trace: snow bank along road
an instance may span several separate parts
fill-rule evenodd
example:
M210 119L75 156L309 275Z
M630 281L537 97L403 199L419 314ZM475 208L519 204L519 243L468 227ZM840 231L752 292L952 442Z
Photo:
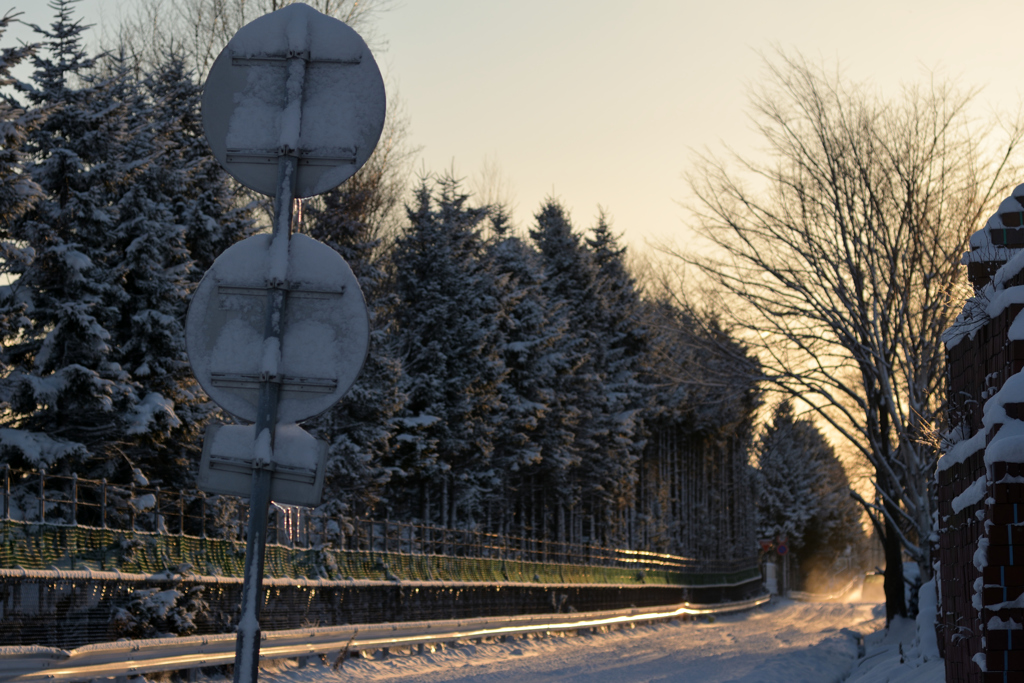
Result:
M747 612L694 621L665 623L597 634L519 639L503 643L461 645L424 654L394 653L386 657L350 660L337 669L318 660L301 669L291 662L260 672L263 683L336 683L358 681L443 682L497 682L501 681L615 683L684 681L698 683L744 682L827 683L843 680L856 659L858 647L851 630L863 636L884 627L884 607L868 603L803 603L781 600Z

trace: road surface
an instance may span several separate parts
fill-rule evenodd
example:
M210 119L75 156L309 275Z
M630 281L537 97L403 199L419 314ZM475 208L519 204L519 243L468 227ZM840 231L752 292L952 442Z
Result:
M695 621L650 625L606 633L521 639L511 642L448 647L421 655L408 652L347 661L337 669L318 661L300 670L293 662L282 662L261 672L262 683L323 683L397 681L404 683L494 683L514 681L574 683L689 682L714 683L826 683L843 680L857 658L857 645L851 631L866 635L885 626L881 606L870 603L803 603L781 600L748 612Z

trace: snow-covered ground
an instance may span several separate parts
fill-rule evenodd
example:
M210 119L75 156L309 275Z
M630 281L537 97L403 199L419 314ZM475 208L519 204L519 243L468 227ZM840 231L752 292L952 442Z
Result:
M281 662L260 672L264 683L335 683L359 681L445 682L488 682L515 681L609 683L652 682L819 683L941 683L945 678L941 659L924 660L915 645L915 623L902 621L885 633L883 606L871 603L803 603L782 599L748 612L685 622L671 622L597 634L520 639L504 643L463 644L419 655L406 652L346 661L339 667L317 660L301 670L292 662ZM857 635L866 635L864 657L858 658Z

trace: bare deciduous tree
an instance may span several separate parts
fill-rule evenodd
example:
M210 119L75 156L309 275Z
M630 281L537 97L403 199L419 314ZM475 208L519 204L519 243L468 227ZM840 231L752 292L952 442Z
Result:
M902 551L918 562L924 581L931 576L930 538L935 504L930 486L938 453L936 441L945 394L945 352L939 336L953 322L962 274L959 259L970 234L1009 185L1023 126L978 126L968 112L976 94L940 80L904 88L899 97L888 99L802 58L779 52L764 60L768 78L752 95L752 118L766 146L767 158L733 155L729 163L708 155L701 156L688 179L695 198L696 229L717 248L718 258L675 254L713 280L762 361L768 382L781 393L804 401L847 440L873 469L874 501L861 500L885 546L887 618L905 614Z
M223 47L243 25L265 14L291 4L296 0L139 0L120 21L115 38L104 41L110 44L125 45L144 62L159 62L168 51L184 52L190 66L203 78ZM314 9L345 22L360 32L371 45L378 42L374 38L371 19L373 15L387 9L390 0L306 0Z

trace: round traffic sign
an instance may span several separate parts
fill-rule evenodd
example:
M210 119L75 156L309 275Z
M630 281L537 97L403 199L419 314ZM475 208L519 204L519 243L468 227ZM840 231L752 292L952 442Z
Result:
M778 555L782 556L786 555L789 551L787 545L783 544L779 544L776 549Z
M241 183L258 192L275 196L278 186L278 159L284 153L299 157L295 196L301 198L323 193L339 185L366 162L380 138L385 118L386 98L382 77L372 54L360 36L346 24L298 2L250 22L237 32L212 65L202 96L202 121L207 140L217 161Z
M210 398L231 414L248 422L256 421L260 385L267 380L279 384L278 423L299 422L327 410L342 397L356 380L367 354L369 342L369 319L359 284L347 263L331 248L302 234L290 237L287 276L283 283L271 283L271 235L259 234L233 245L218 257L197 288L189 308L186 323L186 346L193 373ZM283 331L279 346L272 340L265 340L267 292L275 284L286 291Z

